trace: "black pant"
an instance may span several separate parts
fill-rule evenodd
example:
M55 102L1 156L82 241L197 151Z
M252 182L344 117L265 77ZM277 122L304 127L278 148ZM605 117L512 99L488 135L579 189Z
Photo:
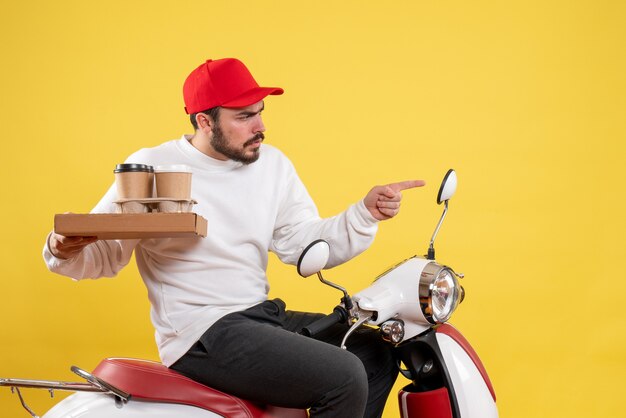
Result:
M311 417L357 418L362 417L380 417L388 395L397 377L397 369L391 346L370 329L362 328L351 335L347 342L348 351L338 348L347 329L346 324L339 324L313 339L297 334L302 328L319 318L321 314L286 311L284 302L279 299L266 301L247 310L227 315L214 324L186 354L174 364L171 368L201 383L242 398L261 403L290 408L309 408Z

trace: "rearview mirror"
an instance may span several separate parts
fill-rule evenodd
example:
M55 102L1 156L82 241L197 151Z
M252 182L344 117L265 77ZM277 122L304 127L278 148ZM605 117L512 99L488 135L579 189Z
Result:
M298 261L297 266L298 273L303 277L308 277L321 271L327 264L330 254L330 246L325 240L319 239L308 245L303 251Z
M450 199L454 194L456 190L457 186L457 178L456 173L453 169L449 169L442 181L437 197L437 203L440 204Z
M426 256L428 260L435 260L435 255L434 242L448 210L448 201L455 193L457 186L457 178L456 173L453 169L449 169L443 179L437 196L437 203L439 204L444 203L444 210L434 232L429 245L428 252Z

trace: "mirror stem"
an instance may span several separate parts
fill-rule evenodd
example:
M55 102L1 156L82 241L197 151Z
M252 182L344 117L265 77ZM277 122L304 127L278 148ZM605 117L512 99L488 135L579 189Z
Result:
M431 243L428 249L427 256L427 260L435 260L435 252L434 248Z
M430 244L428 250L427 259L430 260L434 260L435 258L434 242L448 210L448 200L444 201L444 210L441 217L431 238Z
M344 288L331 282L325 280L322 275L321 272L318 272L317 275L320 281L325 284L336 289L341 291L343 293L344 297L342 299L343 304L344 302L345 307L348 312L353 308L353 304L351 298L347 292L348 291Z

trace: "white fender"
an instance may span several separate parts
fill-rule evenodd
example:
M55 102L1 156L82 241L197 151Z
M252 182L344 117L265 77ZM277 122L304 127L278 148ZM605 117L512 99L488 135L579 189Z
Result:
M447 335L442 333L437 333L436 337L453 385L462 418L498 418L498 413L494 397L480 371L474 362L465 350L454 339Z

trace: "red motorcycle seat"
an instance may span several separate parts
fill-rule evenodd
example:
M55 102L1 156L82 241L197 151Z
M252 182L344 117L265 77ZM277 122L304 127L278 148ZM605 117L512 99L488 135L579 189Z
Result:
M236 397L211 388L194 381L168 368L160 363L146 360L123 358L109 358L103 360L91 374L128 393L134 398L157 402L177 403L199 407L229 418L304 418L308 416L307 411L260 405Z

